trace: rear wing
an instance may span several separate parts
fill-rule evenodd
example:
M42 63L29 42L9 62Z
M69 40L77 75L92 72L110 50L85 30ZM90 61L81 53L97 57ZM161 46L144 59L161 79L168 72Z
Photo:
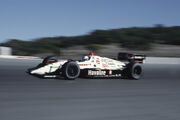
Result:
M133 62L138 63L143 63L143 60L145 60L146 56L142 54L138 54L124 53L118 53L118 60L125 61Z

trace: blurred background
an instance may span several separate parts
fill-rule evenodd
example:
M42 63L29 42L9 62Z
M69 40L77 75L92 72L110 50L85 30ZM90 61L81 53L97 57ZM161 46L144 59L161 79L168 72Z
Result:
M50 55L60 56L64 58L72 58L86 54L91 51L103 56L114 57L120 52L142 53L148 56L173 57L180 57L180 17L178 13L180 10L179 6L180 2L179 0L132 0L66 0L22 0L15 1L11 0L0 0L0 14L1 18L0 23L0 46L1 54L10 54L24 56L34 56L43 57Z
M0 0L0 120L180 120L180 73L180 56L180 0ZM25 72L29 69L36 66L43 61L39 57L43 58L49 55L57 56L60 59L80 59L83 55L87 55L91 51L101 56L117 58L117 52L124 52L144 54L147 56L143 68L143 75L141 80L121 79L89 79L79 78L74 81L62 79L42 79L30 75Z

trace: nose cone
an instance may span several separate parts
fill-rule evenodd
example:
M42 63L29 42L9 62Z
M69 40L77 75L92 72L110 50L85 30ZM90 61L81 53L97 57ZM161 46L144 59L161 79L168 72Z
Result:
M32 74L32 70L34 69L31 68L29 69L27 69L26 73L31 74Z
M31 72L31 70L29 69L27 69L26 73L30 74Z

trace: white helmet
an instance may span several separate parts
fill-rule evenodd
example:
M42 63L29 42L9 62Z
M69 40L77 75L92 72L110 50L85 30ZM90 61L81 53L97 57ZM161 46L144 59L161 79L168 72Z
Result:
M85 60L89 60L89 57L87 56L83 56L82 60L87 61Z

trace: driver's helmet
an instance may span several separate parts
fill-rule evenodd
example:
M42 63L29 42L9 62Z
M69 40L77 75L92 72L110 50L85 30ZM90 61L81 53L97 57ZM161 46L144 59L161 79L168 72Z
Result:
M87 56L83 56L82 60L84 61L89 60L89 57Z

